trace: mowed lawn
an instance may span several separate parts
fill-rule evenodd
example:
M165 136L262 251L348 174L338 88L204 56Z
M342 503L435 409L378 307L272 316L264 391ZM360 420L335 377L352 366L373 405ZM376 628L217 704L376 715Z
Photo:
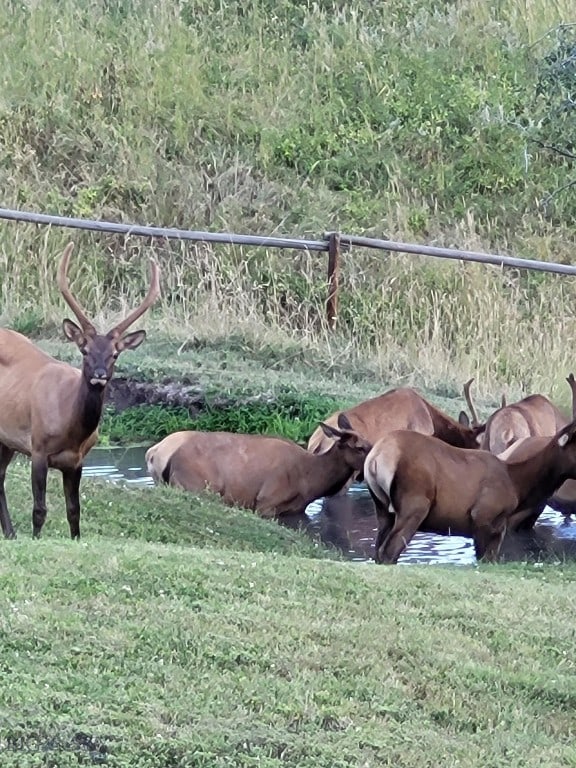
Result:
M575 728L576 682L574 652L576 568L564 564L467 567L382 567L338 561L301 535L247 513L225 509L209 496L201 499L168 489L124 489L85 479L82 542L68 541L58 476L49 478L49 516L43 540L30 540L30 500L26 465L14 466L8 484L19 540L0 543L1 662L0 759L1 768L58 767L101 764L117 767L272 766L576 766Z

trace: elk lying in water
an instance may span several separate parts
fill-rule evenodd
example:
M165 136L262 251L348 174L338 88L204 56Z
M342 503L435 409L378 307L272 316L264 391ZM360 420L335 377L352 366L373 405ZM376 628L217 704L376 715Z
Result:
M372 444L391 431L403 429L435 436L449 444L464 448L477 448L479 436L483 430L483 425L477 424L471 427L466 413L462 411L457 421L428 402L413 388L398 388L363 402L343 412L354 429ZM309 439L307 449L314 454L320 454L328 450L334 440L318 427ZM325 424L336 426L340 411L326 418ZM361 479L361 471L356 478Z
M147 470L157 484L162 480L171 485L195 492L209 489L219 494L227 504L240 506L257 511L264 517L303 513L307 505L315 499L336 493L349 479L351 474L361 468L372 445L353 430L345 415L338 418L338 428L322 424L323 429L334 441L332 446L325 454L313 455L291 441L275 437L219 432L183 431L170 435L146 451Z
M509 405L504 405L493 413L486 422L485 430L480 442L480 447L497 455L504 460L518 460L528 458L531 452L538 452L545 442L534 438L551 437L570 422L546 396L535 394ZM514 528L527 530L532 527L547 504L566 513L576 511L576 482L568 479L551 498L535 505L532 514L527 515ZM572 391L572 419L576 418L576 381L572 373L566 379ZM470 397L470 392L465 390L465 396L472 418L473 425L478 423L475 409Z
M548 498L568 478L576 478L576 422L572 422L553 437L545 439L540 449L524 460L507 462L484 450L464 450L450 446L435 438L408 431L393 432L378 441L366 459L364 475L376 508L378 527L374 557L378 563L395 563L417 530L446 534L453 534L473 537L477 559L493 560L497 558L506 529L518 525L533 506Z
M68 340L75 342L83 355L82 370L50 357L20 333L0 328L0 500L0 522L6 538L14 538L15 534L7 505L4 485L7 467L16 452L31 456L31 468L33 499L33 536L39 536L46 517L46 482L48 468L56 468L62 472L68 522L72 539L80 536L80 508L79 491L83 459L96 441L106 388L112 376L116 359L123 350L137 348L144 340L146 331L125 332L154 302L159 294L159 269L153 261L149 291L142 303L105 335L98 334L94 326L70 291L67 278L68 263L73 247L71 242L63 252L58 273L58 286L65 300L78 319L79 325L67 319L63 321L64 332Z

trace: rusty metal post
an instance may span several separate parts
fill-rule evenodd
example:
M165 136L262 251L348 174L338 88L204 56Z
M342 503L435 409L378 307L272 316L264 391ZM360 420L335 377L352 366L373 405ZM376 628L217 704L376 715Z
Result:
M326 306L328 327L334 329L337 321L338 303L339 272L340 268L339 260L340 258L340 237L339 233L334 232L329 234L328 239L328 293Z

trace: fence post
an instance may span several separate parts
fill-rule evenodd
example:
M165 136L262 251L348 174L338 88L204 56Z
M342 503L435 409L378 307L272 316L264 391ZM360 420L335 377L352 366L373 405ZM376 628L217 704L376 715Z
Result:
M339 259L340 255L340 235L336 232L331 232L328 237L328 293L326 305L328 327L333 330L336 326L338 307L339 268L340 269Z

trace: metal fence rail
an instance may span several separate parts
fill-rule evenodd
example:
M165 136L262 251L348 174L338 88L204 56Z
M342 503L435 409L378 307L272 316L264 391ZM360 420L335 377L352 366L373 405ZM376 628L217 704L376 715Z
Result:
M359 236L339 234L340 244L345 245L416 254L442 258L476 262L505 267L510 267L568 275L576 275L576 265L568 265L559 263L517 258L471 251L397 242Z
M84 230L163 239L171 239L232 245L300 250L328 253L328 291L326 309L329 326L334 327L337 317L337 303L339 283L340 250L356 247L386 251L407 253L455 260L476 262L503 267L508 267L567 275L576 275L576 265L571 265L510 257L501 255L408 243L330 232L325 233L322 240L219 233L139 225L57 216L0 208L0 219Z
M93 231L139 236L202 242L209 242L230 245L246 245L256 247L283 248L313 251L328 251L327 241L308 240L304 239L246 235L186 230L172 228L154 227L58 216L0 208L0 219Z

